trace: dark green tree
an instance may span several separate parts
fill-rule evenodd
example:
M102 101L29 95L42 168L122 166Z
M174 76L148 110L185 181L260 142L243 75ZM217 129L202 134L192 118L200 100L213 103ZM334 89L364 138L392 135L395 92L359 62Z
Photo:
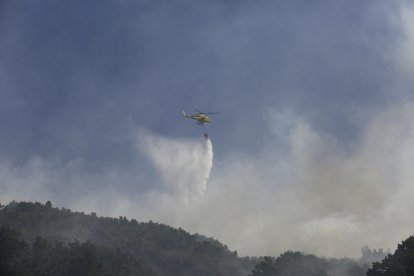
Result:
M151 275L155 270L159 275L178 276L194 275L203 276L218 275L235 276L246 275L252 270L252 263L247 259L240 258L225 246L216 240L196 234L191 234L181 229L175 229L169 226L154 222L142 223L135 220L130 220L123 216L116 218L100 217L95 214L88 215L81 212L74 212L64 208L60 209L48 204L25 202L12 202L0 210L0 225L8 225L21 233L22 240L26 241L29 247L33 243L32 252L33 264L32 271L37 271L39 275L61 275L69 270L76 274L78 269L106 275L114 275L106 271L134 271L123 275ZM114 251L121 252L122 258L118 258ZM84 242L89 240L94 245L89 245ZM77 244L72 241L76 240L82 241ZM43 239L37 240L38 235Z
M307 255L300 252L289 252L282 253L278 258L274 259L270 257L265 257L262 262L256 265L252 272L251 276L300 276L304 275L311 276L328 276L326 271L329 267L328 262L313 255Z
M267 256L265 256L262 261L255 266L252 272L251 276L260 276L271 275L275 275L276 271L277 267L276 269L274 258Z
M414 236L411 236L398 245L397 249L394 254L388 256L380 262L373 263L372 268L368 269L367 276L410 276L414 275Z
M30 255L30 251L27 243L19 239L19 233L7 226L0 226L0 275L25 275L28 269L27 265L29 262Z

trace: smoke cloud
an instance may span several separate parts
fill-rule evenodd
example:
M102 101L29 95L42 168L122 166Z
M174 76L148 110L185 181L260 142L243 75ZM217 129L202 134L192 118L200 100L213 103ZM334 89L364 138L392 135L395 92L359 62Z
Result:
M374 247L394 248L397 243L412 233L414 221L409 214L414 207L410 196L414 190L412 180L414 176L411 167L414 156L414 125L411 119L414 115L414 105L410 103L398 103L376 114L375 118L365 125L359 139L355 140L351 149L342 149L333 136L316 130L306 120L293 113L279 114L275 112L276 117L290 116L291 126L273 125L275 121L268 122L275 128L285 129L285 138L290 150L281 153L275 144L267 145L264 153L256 158L236 156L226 161L230 166L217 171L210 185L215 194L206 200L214 201L207 204L216 208L215 223L200 227L211 231L240 251L247 254L269 254L291 249L300 250L327 256L358 256L361 247L366 243ZM220 225L226 225L227 231L220 231Z
M394 249L396 244L411 234L414 227L412 212L414 205L411 195L414 193L412 163L414 159L414 103L396 103L386 109L377 112L363 123L360 137L354 141L351 148L343 149L333 135L315 129L307 120L291 110L283 111L267 110L268 125L274 139L263 145L263 150L256 155L232 154L215 163L214 174L211 174L213 155L211 141L170 138L140 130L136 142L137 154L144 154L154 168L154 174L160 177L152 181L154 188L134 193L130 186L140 181L140 175L132 171L112 170L102 174L81 171L84 166L80 160L64 164L37 158L20 167L3 163L1 167L2 191L0 199L4 203L13 200L51 200L69 208L113 216L125 215L143 221L152 220L217 238L242 255L277 255L286 250L299 250L324 256L359 256L361 247L365 245ZM55 183L61 183L59 191L55 191ZM87 185L98 188L84 190ZM282 151L279 144L285 145ZM66 193L60 190L63 185Z

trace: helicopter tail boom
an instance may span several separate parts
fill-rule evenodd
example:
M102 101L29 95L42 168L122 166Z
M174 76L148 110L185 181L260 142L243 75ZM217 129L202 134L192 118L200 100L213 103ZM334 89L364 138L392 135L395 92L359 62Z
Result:
M185 118L190 118L190 114L189 116L183 109L182 114Z

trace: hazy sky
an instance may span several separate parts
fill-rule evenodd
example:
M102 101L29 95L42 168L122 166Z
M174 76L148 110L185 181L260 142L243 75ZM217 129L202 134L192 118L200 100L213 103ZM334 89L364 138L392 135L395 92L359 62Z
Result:
M414 232L414 189L412 164L414 160L414 54L414 6L410 1L366 0L321 1L292 0L170 0L106 1L6 0L0 2L0 199L3 204L13 200L52 201L54 205L110 216L125 215L142 221L153 220L216 238L243 255L276 255L288 249L299 250L326 256L358 256L362 246L391 248ZM181 117L181 109L191 113L194 107L207 112L219 111L209 126L201 127ZM204 141L203 132L209 133L213 145Z

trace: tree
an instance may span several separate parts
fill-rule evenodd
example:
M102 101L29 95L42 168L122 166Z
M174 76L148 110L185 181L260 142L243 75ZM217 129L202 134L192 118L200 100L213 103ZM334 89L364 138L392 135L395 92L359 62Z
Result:
M19 239L19 233L12 229L7 226L1 226L0 229L0 275L24 275L27 268L26 264L28 263L27 259L29 258L29 248L27 244Z
M382 262L377 262L373 263L372 268L367 271L367 276L409 276L414 275L414 236L411 236L400 244L399 244L397 249L393 255L389 254Z
M313 276L328 276L326 271L328 268L328 263L323 259L318 258L313 255L307 255L300 252L292 252L288 251L279 256L278 258L274 259L270 257L264 257L263 261L256 265L252 272L251 276L300 276L304 275Z
M265 256L262 261L255 266L250 276L257 276L274 275L271 273L275 273L275 266L273 257Z

